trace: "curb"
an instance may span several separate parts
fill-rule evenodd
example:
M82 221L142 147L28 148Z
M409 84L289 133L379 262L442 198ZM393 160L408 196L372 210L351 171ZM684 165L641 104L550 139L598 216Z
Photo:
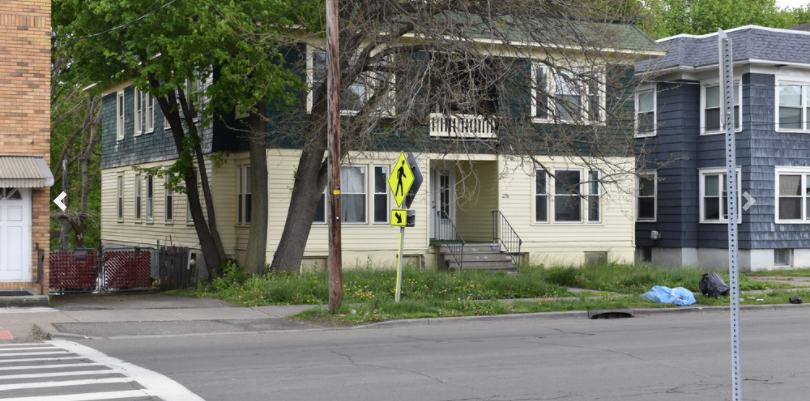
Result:
M49 295L27 295L25 296L0 296L0 308L5 307L45 307L49 306Z

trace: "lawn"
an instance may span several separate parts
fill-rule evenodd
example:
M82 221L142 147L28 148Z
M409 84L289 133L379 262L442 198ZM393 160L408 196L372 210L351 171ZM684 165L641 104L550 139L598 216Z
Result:
M470 270L446 271L403 269L401 303L395 303L396 272L392 270L361 267L343 270L344 299L337 316L330 316L323 307L302 313L296 318L328 323L358 323L382 321L392 319L438 317L646 307L677 307L654 303L639 296L655 285L686 288L695 293L698 303L705 305L728 305L728 297L712 298L700 295L698 284L704 271L696 268L663 268L646 264L630 265L607 263L580 267L523 267L518 275ZM305 304L324 305L328 303L328 278L325 272L294 274L270 274L249 277L238 265L232 263L224 267L224 276L195 288L168 292L175 295L216 298L246 306L285 304ZM772 293L742 296L742 304L787 303L790 296L810 297L810 293L776 291ZM753 281L743 274L740 278L740 290L784 290L791 285ZM568 287L589 290L581 293L569 292ZM728 274L721 275L728 283Z

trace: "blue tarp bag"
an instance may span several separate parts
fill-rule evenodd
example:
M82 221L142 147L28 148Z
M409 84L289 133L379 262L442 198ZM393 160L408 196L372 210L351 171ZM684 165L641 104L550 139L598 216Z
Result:
M649 291L641 296L655 302L667 304L673 303L682 306L690 305L696 303L696 300L692 292L682 287L671 288L663 286L655 286Z

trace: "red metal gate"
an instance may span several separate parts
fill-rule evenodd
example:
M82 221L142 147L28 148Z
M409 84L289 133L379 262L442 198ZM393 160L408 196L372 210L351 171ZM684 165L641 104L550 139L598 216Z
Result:
M89 249L79 249L68 251L52 251L49 256L50 267L49 284L52 292L84 292L141 289L149 289L153 288L152 275L152 250L147 248L115 248L102 250L100 259L97 250Z
M78 291L87 292L94 291L97 285L98 267L97 251L93 250L75 250L71 251L51 252L49 259L50 272L49 279L49 286L51 291L66 292Z
M137 248L133 250L112 250L104 251L103 256L103 281L105 290L139 289L152 288L152 283L151 273L152 271L152 262L151 251Z

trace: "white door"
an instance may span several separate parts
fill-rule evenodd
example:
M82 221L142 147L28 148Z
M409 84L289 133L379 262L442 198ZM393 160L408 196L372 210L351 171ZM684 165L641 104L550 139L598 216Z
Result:
M455 181L454 176L450 171L444 170L431 170L432 183L431 208L431 238L439 240L451 240L455 239L455 235L452 223L455 223Z
M31 281L31 190L24 188L0 188L0 281Z

